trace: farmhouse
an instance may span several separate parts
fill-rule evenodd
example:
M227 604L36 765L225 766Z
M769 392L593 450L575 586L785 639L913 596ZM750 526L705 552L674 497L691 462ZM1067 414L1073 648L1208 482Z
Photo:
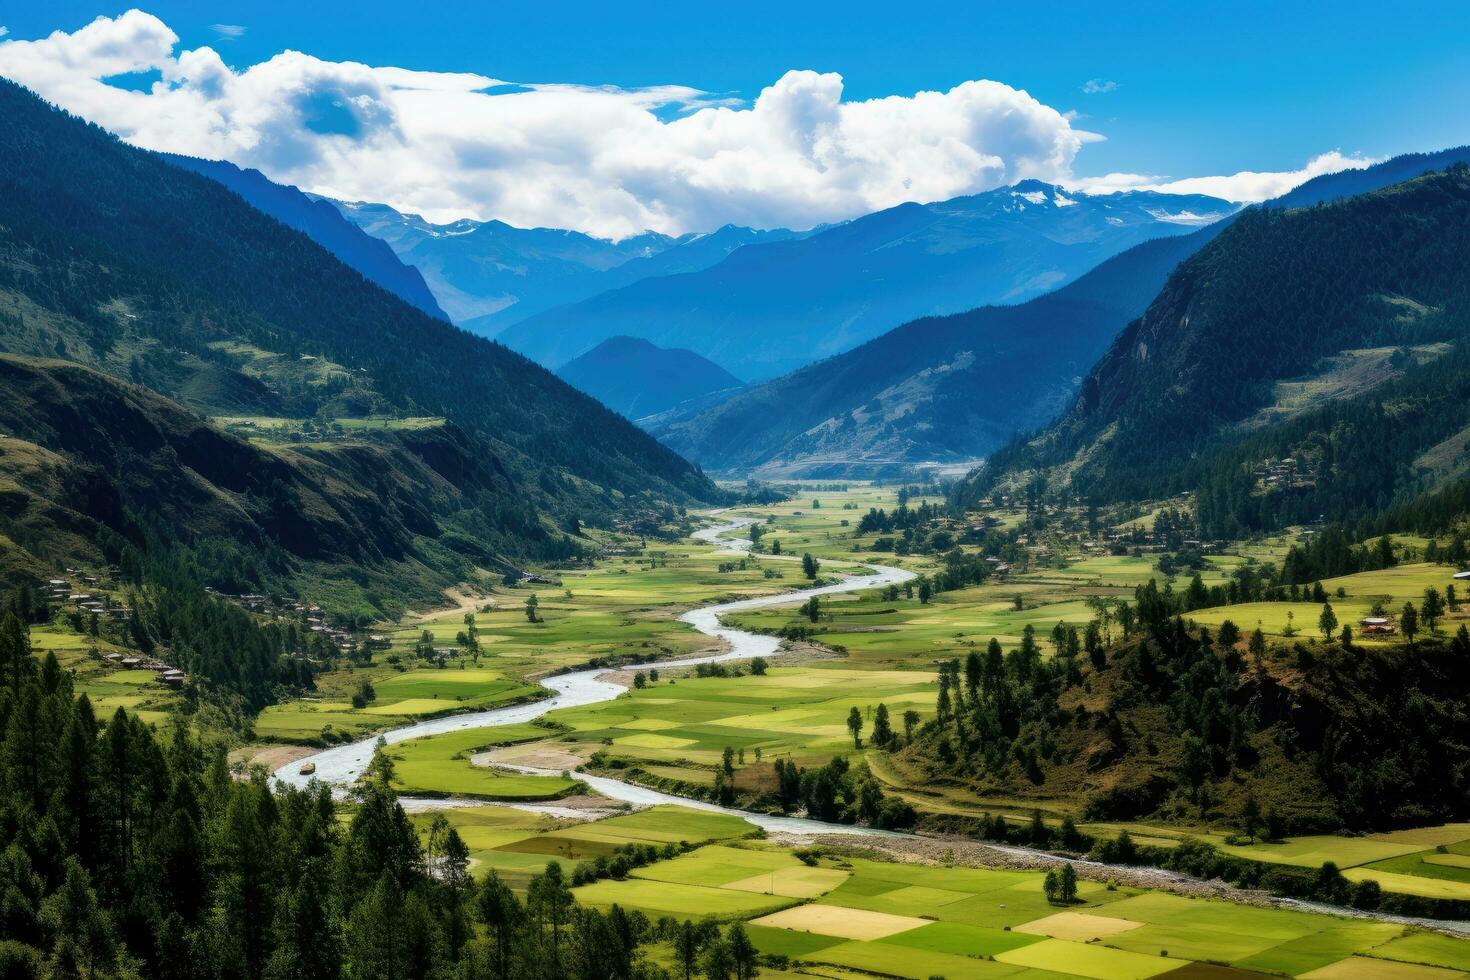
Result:
M1397 631L1388 617L1368 617L1361 620L1362 634L1367 635L1392 635Z

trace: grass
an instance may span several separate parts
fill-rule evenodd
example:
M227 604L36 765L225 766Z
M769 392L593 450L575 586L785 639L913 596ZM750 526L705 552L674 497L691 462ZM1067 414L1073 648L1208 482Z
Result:
M737 817L685 808L662 806L585 823L573 823L502 806L482 806L439 810L470 848L474 874L483 877L493 871L514 888L524 890L532 875L542 872L550 860L560 863L568 874L575 861L610 853L620 846L633 843L686 843L698 845L744 837L754 832L752 825ZM434 814L420 813L410 817L425 835Z
M1395 618L1406 602L1421 603L1426 589L1433 587L1442 593L1453 581L1454 568L1446 565L1412 563L1378 571L1362 572L1322 582L1339 622L1353 627L1356 635L1360 620L1369 616L1374 604L1381 602L1388 613ZM1246 631L1258 628L1269 634L1284 635L1290 625L1301 638L1318 637L1317 624L1322 605L1309 602L1256 602L1195 611L1189 617L1214 628L1227 618ZM1363 639L1365 643L1386 643L1392 641ZM1344 589L1345 597L1335 595L1338 588ZM1391 642L1403 642L1398 636Z
M771 667L765 676L663 679L610 702L555 711L547 718L571 731L564 739L607 751L611 755L659 766L659 773L672 776L682 767L690 773L690 782L708 781L712 768L720 763L726 745L745 752L743 765L755 777L778 756L788 756L806 765L854 750L846 720L851 707L858 706L868 716L879 702L888 704L894 728L901 728L903 710L913 708L926 717L932 713L934 675L926 671L862 670L837 662L799 667ZM765 762L758 767L754 754L758 748Z
M1148 955L1094 945L1051 939L998 954L995 959L1003 963L1106 980L1130 980L1150 977L1176 969L1183 963L1175 958Z
M470 758L473 753L492 745L502 745L544 737L548 732L543 728L527 724L458 731L399 742L386 749L395 766L394 789L407 795L466 796L497 800L550 800L564 796L581 785L573 778L526 775L490 767L473 765Z
M54 653L62 669L72 674L75 694L87 694L97 718L106 719L120 708L148 723L158 724L183 705L182 693L160 683L153 671L120 669L102 658L109 652L138 657L137 652L76 632L62 622L32 626L30 636L33 653L39 656Z

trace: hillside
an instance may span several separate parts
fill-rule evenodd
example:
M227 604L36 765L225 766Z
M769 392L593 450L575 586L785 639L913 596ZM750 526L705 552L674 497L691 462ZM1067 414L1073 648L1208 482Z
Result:
M309 237L363 277L431 316L447 320L418 270L400 261L385 243L367 234L347 220L331 205L313 198L294 187L275 184L257 170L240 168L226 161L212 161L161 152L161 157L170 163L214 179L239 195L250 205Z
M1200 491L1200 522L1211 536L1320 516L1342 520L1365 520L1454 474L1459 461L1447 443L1469 425L1470 362L1464 341L1470 320L1470 168L1461 165L1337 203L1298 209L1252 209L1176 270L1147 311L1124 330L1085 380L1069 412L1039 436L1004 449L972 484L969 493L1042 475L1055 487L1066 486L1100 500ZM1423 460L1436 449L1445 449L1439 470Z
M181 170L54 109L7 81L0 88L7 124L0 143L0 351L64 359L140 384L207 416L276 416L323 425L370 416L447 418L466 458L493 461L502 474L472 522L488 522L468 550L548 557L566 554L569 545L542 529L573 515L592 524L672 511L672 504L716 497L717 491L697 470L626 421L504 347L464 333L369 284L309 239L258 211L213 180ZM347 481L374 486L332 448L315 459Z
M660 348L644 340L615 336L557 370L558 377L630 419L640 419L697 399L701 400L744 387L740 380L716 364L688 350Z
M1141 192L1108 196L1070 195L1051 185L1028 181L986 193L927 205L904 204L793 240L738 249L722 262L700 272L649 279L526 319L498 335L506 344L547 365L558 366L614 335L638 336L663 346L685 346L746 378L766 379L849 349L915 317L959 312L987 303L1022 301L1060 286L1109 257L1149 238L1185 233L1234 209L1229 203L1209 198Z
M984 307L964 313L913 321L847 352L739 393L715 405L674 410L644 423L666 444L710 469L778 477L862 477L902 471L915 461L965 462L1003 445L1014 433L1039 427L1065 408L1075 389L1075 381L1096 359L1119 328L1143 309L1171 269L1217 230L1212 226L1188 235L1149 241L1109 260L1068 286L1020 305Z
M516 488L501 464L452 425L388 431L371 441L264 447L230 435L147 389L69 362L0 356L0 482L4 503L0 532L14 547L5 549L5 577L41 578L43 572L74 563L96 568L119 560L125 543L185 549L207 560L213 585L239 593L262 585L305 585L347 566L365 588L427 603L478 566L504 565L505 557L556 546L528 503L517 504Z
M1064 288L1014 307L986 307L953 316L915 321L843 354L750 389L716 406L670 412L649 426L670 447L714 470L755 470L768 475L859 476L899 469L916 461L962 462L987 455L1019 433L1042 427L1067 408L1081 379L1120 330L1147 308L1177 264L1207 244L1229 224L1231 218L1186 235L1149 241L1119 254ZM1273 209L1319 203L1379 188L1470 157L1470 150L1459 148L1432 154L1409 154L1368 168L1318 177L1270 204Z
M498 221L463 220L439 225L381 204L324 200L367 233L388 243L402 261L420 270L436 297L453 319L475 333L492 338L509 325L547 309L580 300L649 277L696 271L718 262L737 247L754 242L782 240L794 234L783 230L762 231L728 225L710 234L673 237L650 232L614 242L575 231L544 228L523 229Z
M1229 644L1166 615L1110 649L1099 645L1089 655L1042 661L1036 644L1009 652L973 653L942 678L938 716L898 758L907 780L938 796L949 793L1035 805L1099 821L1150 819L1244 827L1249 800L1256 806L1257 831L1279 836L1348 830L1362 832L1459 819L1470 802L1458 774L1469 732L1459 704L1470 690L1466 638L1425 640L1413 648L1374 649L1317 643L1250 651L1248 639Z

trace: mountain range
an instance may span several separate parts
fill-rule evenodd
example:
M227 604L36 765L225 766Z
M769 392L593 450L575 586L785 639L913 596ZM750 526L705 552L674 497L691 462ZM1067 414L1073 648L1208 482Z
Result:
M860 476L894 472L921 461L957 463L981 457L1005 444L1014 435L1043 426L1068 406L1081 380L1121 329L1148 307L1177 265L1213 240L1234 220L1229 218L1186 234L1142 243L1106 261L1066 287L1016 306L989 306L948 317L927 318L908 323L853 350L745 390L714 406L686 406L643 423L667 444L712 470L779 476ZM1318 177L1271 203L1272 208L1304 207L1382 187L1469 158L1470 150L1459 148L1432 154L1408 154L1368 168Z
M1078 195L1035 180L934 204L904 204L798 238L739 247L718 263L690 273L652 277L520 320L497 335L500 340L537 361L555 368L613 335L637 336L661 346L684 346L747 379L766 379L849 349L915 317L960 312L986 303L1018 302L1056 288L1128 247L1162 235L1183 234L1233 211L1235 206L1214 198L1141 192L1103 196Z
M6 558L12 567L62 564L71 544L113 558L121 548L208 555L209 574L260 587L329 579L337 603L381 612L413 589L421 599L481 568L506 569L520 559L570 557L585 546L564 526L632 522L657 527L685 503L722 499L719 491L695 468L619 416L521 356L427 314L367 281L310 238L258 210L213 179L166 162L47 105L16 84L0 81L0 351L14 357L0 481L29 489L22 508L6 510L0 532L21 551ZM150 461L182 467L168 486L148 479ZM354 516L358 492L316 492L329 484L372 495ZM57 390L72 386L87 394L72 408ZM22 467L42 467L52 478L35 481Z
M1006 446L962 489L961 498L1044 483L1096 500L1141 499L1194 491L1204 532L1220 538L1312 519L1415 527L1415 509L1437 507L1429 493L1464 504L1470 428L1470 170L1463 162L1337 202L1301 208L1252 208L1174 271L1145 312L1118 335L1086 377L1065 415L1039 433ZM1353 191L1369 184L1361 173L1343 182ZM1403 168L1385 168L1383 175L1402 176Z
M784 240L797 234L783 229L763 231L729 225L710 233L673 237L650 232L613 242L575 231L541 228L521 229L499 221L462 220L437 225L417 215L401 213L386 205L321 199L369 234L387 242L402 261L418 268L454 321L483 336L494 337L510 325L554 306L575 302L644 278L693 272L722 261L732 250L747 244Z

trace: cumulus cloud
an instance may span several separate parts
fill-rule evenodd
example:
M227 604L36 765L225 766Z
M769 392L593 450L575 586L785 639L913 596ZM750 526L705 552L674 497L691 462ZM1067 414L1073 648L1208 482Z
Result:
M217 23L210 25L210 29L214 32L221 38L225 40L232 40L237 39L246 33L246 27L241 25Z
M1081 88L1082 92L1089 95L1110 93L1114 91L1119 87L1117 81L1098 78L1093 78L1084 83Z
M0 24L0 38L2 38L9 33L8 28Z
M1081 146L1100 137L1075 127L1071 119L1020 90L992 80L967 81L948 90L845 102L840 74L790 70L747 104L676 85L637 89L509 82L475 74L441 73L322 60L290 49L241 71L229 67L211 47L181 50L175 32L153 15L134 10L34 41L0 41L0 72L139 146L231 161L262 170L275 179L339 198L381 201L440 221L465 216L580 229L615 238L649 228L673 234L731 223L805 228L909 201L931 201L976 192L1024 178L1066 179ZM159 77L145 92L109 85L109 76L152 71Z
M1346 155L1334 150L1314 157L1298 170L1273 172L1240 171L1234 174L1173 179L1159 176L1127 173L1116 173L1070 181L1067 185L1092 194L1104 194L1130 190L1151 190L1181 194L1204 194L1239 203L1256 203L1277 197L1314 177L1350 169L1362 169L1377 163L1379 159L1355 155Z

